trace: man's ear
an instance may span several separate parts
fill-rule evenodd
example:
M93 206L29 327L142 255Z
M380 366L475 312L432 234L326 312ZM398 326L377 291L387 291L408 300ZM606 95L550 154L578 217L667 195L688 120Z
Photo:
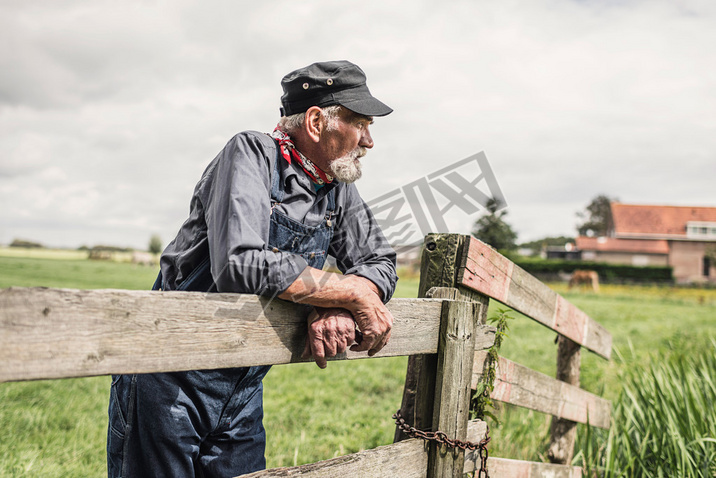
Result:
M320 107L313 106L307 110L305 114L304 129L308 136L313 142L318 143L324 130L325 124L325 119Z

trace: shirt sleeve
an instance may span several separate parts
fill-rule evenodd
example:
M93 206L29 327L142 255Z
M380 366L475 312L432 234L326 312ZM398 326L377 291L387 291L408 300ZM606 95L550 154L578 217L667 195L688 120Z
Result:
M272 162L276 160L276 150L267 146L257 134L241 133L231 140L217 158L213 170L205 176L201 197L204 204L212 276L219 292L234 292L273 296L281 293L293 282L307 266L305 259L298 255L269 249L267 244L270 226L271 203L270 199Z
M350 184L343 188L344 199L342 209L336 224L336 229L328 252L334 257L340 270L345 274L353 274L361 276L373 282L382 293L383 301L387 303L393 295L398 278L396 271L396 254L386 239L369 208L362 199L354 185Z

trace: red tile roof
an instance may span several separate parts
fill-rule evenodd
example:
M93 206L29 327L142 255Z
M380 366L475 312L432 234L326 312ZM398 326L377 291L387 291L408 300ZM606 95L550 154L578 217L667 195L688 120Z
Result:
M576 238L576 248L583 251L616 252L651 254L669 254L669 249L667 240L637 239L620 239L609 237L594 237L580 236Z
M686 226L689 221L716 222L716 207L659 206L647 205L631 205L612 202L611 207L614 224L615 236L665 236L670 235L686 236Z

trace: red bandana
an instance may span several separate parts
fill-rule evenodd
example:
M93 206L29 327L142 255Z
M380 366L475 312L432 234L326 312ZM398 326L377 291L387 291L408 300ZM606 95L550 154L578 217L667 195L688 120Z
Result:
M271 135L275 139L279 142L280 147L280 151L284 159L290 164L292 160L296 161L313 182L320 185L332 182L333 177L327 174L319 168L299 151L295 147L294 143L288 135L277 126Z

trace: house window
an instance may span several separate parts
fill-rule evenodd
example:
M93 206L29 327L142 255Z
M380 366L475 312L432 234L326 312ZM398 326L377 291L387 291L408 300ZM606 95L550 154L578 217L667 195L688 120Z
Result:
M708 277L710 276L710 266L711 266L709 257L704 256L703 259L703 276Z
M686 230L686 234L688 238L697 239L716 239L716 223L711 222L691 221L687 223Z
M632 257L632 265L641 267L646 266L649 264L649 260L648 256L644 255L635 255L633 256Z

